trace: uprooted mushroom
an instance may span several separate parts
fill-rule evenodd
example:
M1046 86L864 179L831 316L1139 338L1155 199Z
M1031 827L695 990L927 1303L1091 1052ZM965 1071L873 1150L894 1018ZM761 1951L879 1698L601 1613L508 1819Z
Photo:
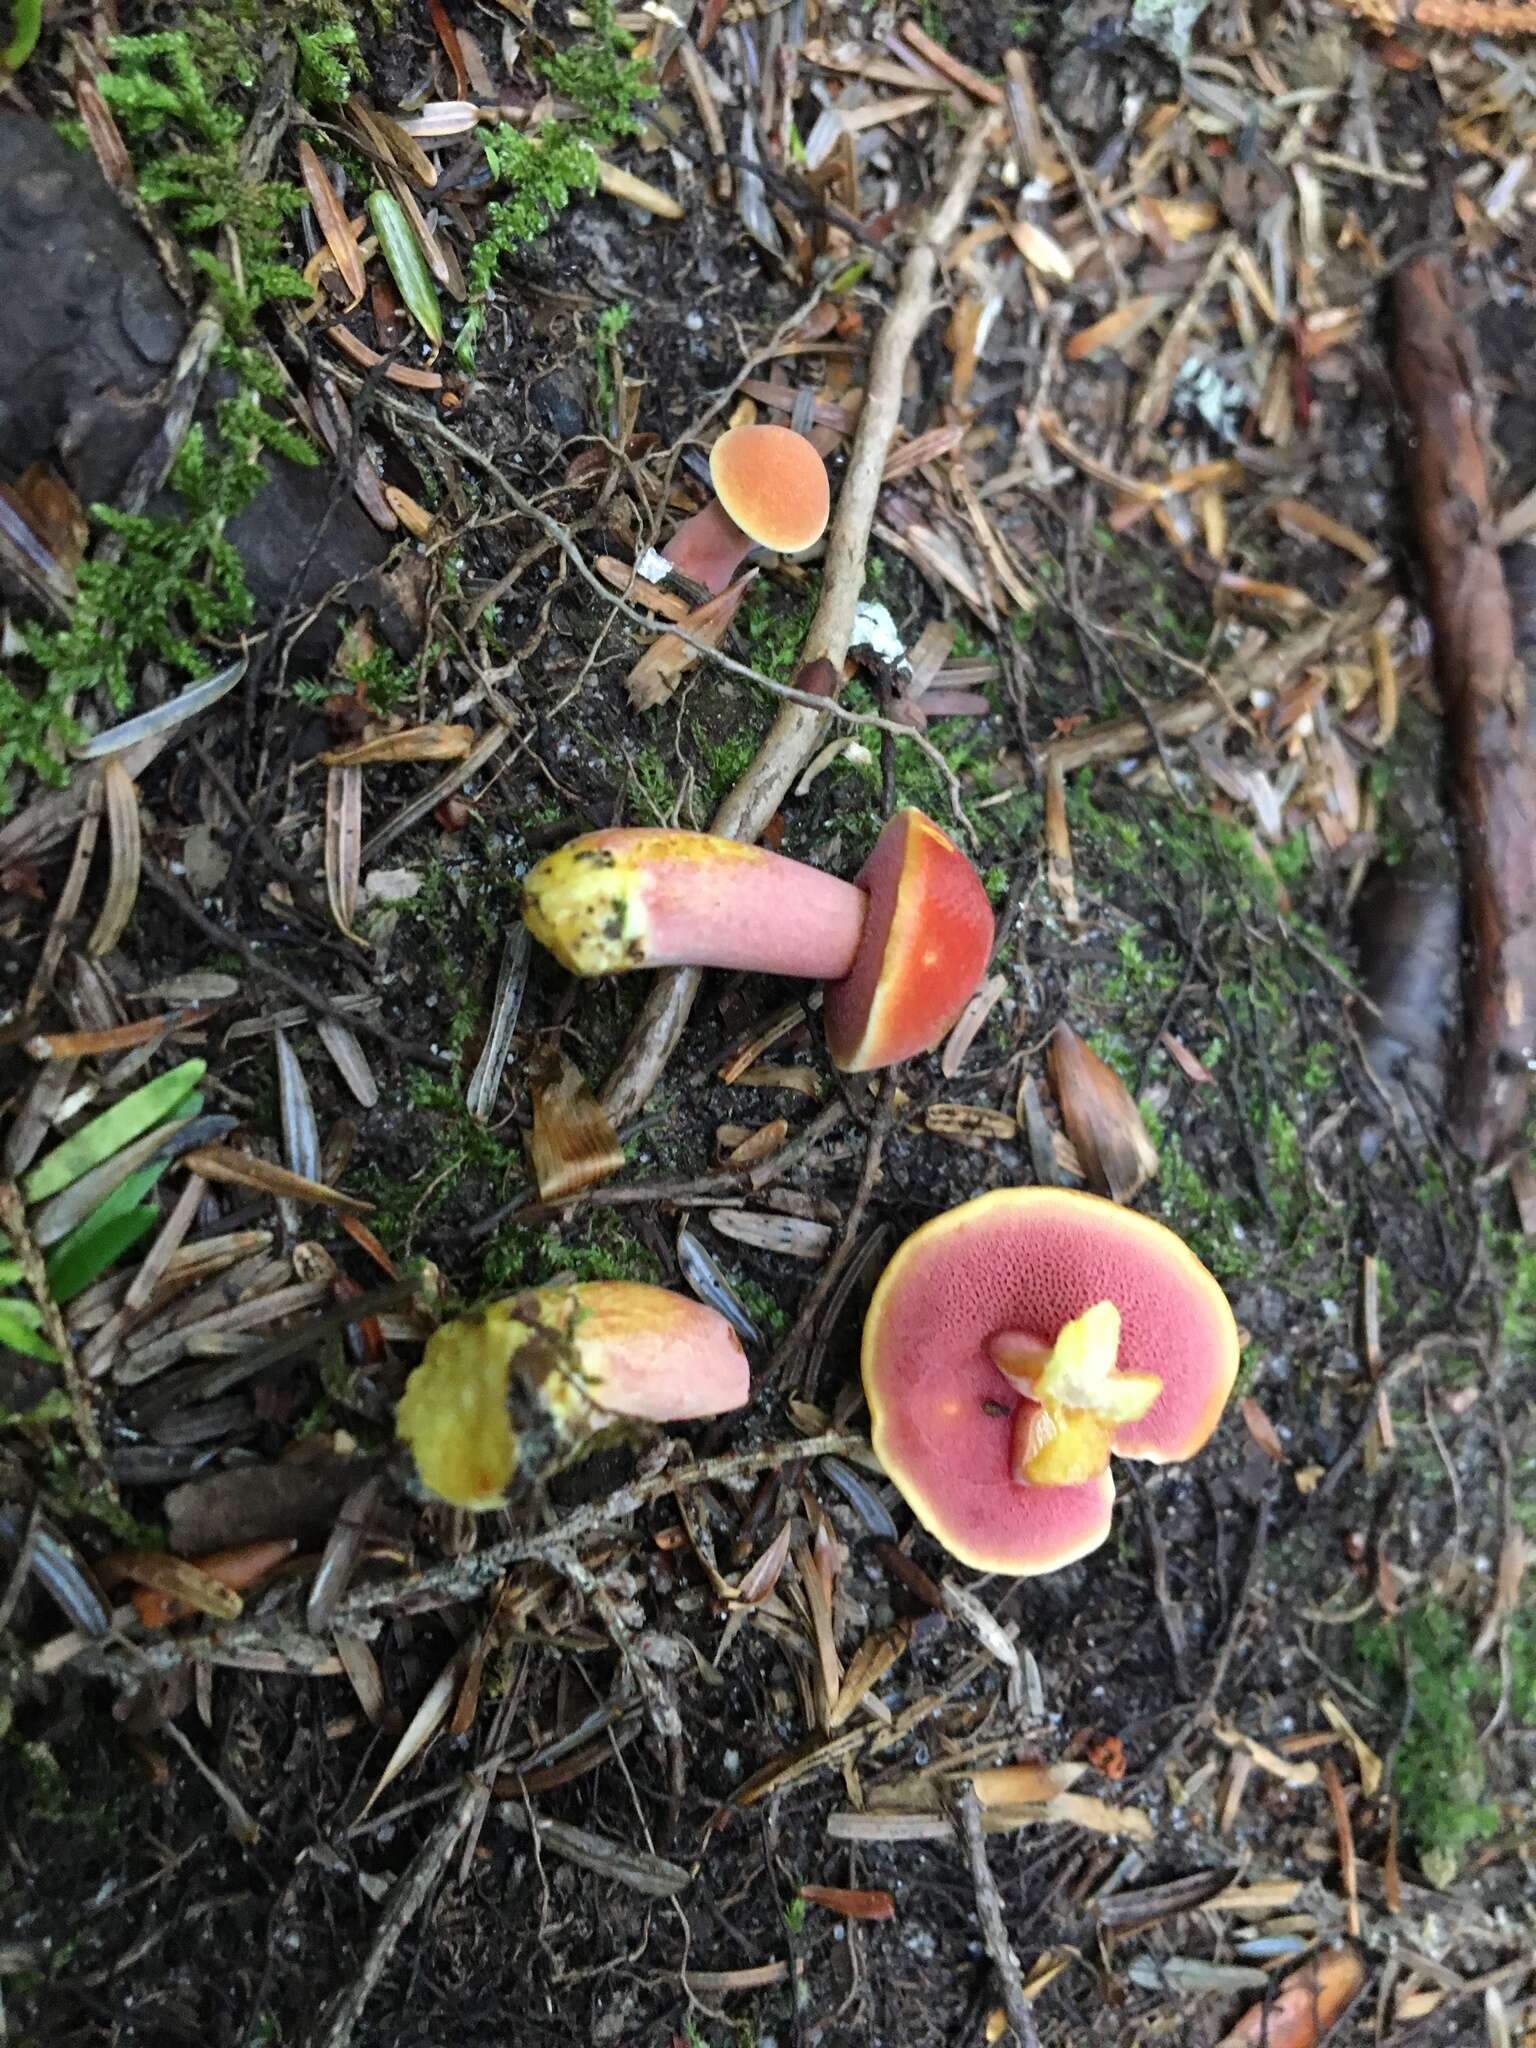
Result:
M887 823L854 883L730 838L670 830L618 829L581 836L537 864L526 879L522 915L530 930L571 972L588 977L640 968L692 964L827 980L824 1015L828 1046L837 1067L854 1073L887 1066L935 1047L978 987L993 944L993 917L979 877L960 849L924 813L905 809Z
M749 1368L740 1340L723 1315L665 1289L642 1283L594 1282L535 1288L444 1324L429 1340L421 1364L411 1373L397 1411L397 1429L426 1491L456 1506L482 1511L504 1506L520 1480L558 1470L631 1421L677 1421L713 1415L744 1405L749 1393Z

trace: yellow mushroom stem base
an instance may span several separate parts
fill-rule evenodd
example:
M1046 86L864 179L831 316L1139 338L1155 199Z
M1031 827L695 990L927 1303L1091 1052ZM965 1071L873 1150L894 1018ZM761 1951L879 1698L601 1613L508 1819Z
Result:
M1092 1480L1107 1470L1117 1428L1143 1419L1163 1391L1158 1375L1117 1370L1121 1322L1117 1305L1106 1300L1094 1304L1060 1330L1053 1345L1026 1333L1004 1331L990 1341L989 1352L999 1371L1027 1397L1016 1412L1012 1445L1012 1476L1019 1484L1068 1487Z

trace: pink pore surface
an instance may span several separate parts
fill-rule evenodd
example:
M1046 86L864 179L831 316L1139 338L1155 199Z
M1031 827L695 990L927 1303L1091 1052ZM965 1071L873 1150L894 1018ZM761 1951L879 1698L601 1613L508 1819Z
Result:
M1237 1356L1229 1312L1217 1286L1170 1233L1093 1198L1030 1190L1014 1205L999 1197L980 1198L990 1209L956 1227L953 1212L910 1240L875 1297L866 1331L865 1380L878 1421L875 1450L914 1503L917 1493L931 1506L921 1517L959 1555L1001 1557L1080 1555L1108 1531L1102 1484L1057 1488L1018 1486L1010 1475L1010 1440L1021 1391L992 1364L987 1345L1000 1332L1016 1331L1047 1341L1097 1300L1114 1300L1122 1315L1119 1367L1159 1375L1164 1389L1145 1419L1116 1432L1116 1452L1167 1459L1188 1455L1206 1439L1228 1391Z
M993 941L995 923L982 885L967 859L926 821L904 811L887 823L856 880L870 900L863 937L850 971L824 998L824 1024L833 1059L847 1072L893 1064L931 1049L954 1022L980 982Z

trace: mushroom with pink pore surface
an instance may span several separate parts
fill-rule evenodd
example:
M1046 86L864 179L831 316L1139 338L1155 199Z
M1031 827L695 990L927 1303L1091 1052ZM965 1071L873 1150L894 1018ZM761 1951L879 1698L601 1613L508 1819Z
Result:
M715 442L709 458L715 497L675 531L664 552L672 568L717 595L728 586L746 555L758 544L779 553L798 553L814 544L825 530L830 506L830 488L824 461L809 440L786 426L751 424L729 429Z
M966 856L922 813L904 810L887 824L854 884L729 838L680 832L621 829L581 836L535 866L525 882L523 916L531 931L570 971L585 976L667 965L712 966L826 979L826 1034L835 1063L847 1072L893 1064L935 1046L977 988L990 953L994 926L985 890Z
M863 1374L877 1456L923 1525L960 1560L979 1569L1031 1576L1056 1569L1098 1548L1109 1532L1113 1493L1108 1453L1163 1463L1190 1457L1216 1426L1235 1377L1240 1346L1231 1310L1214 1278L1174 1234L1151 1219L1085 1193L1032 1188L998 1190L924 1224L899 1248L879 1283L864 1327ZM1044 1455L1048 1484L1017 1476L1024 1450Z

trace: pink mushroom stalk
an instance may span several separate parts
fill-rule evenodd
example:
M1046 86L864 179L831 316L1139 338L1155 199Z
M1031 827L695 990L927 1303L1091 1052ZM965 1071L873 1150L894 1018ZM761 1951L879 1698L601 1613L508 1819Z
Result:
M429 1340L421 1364L411 1373L397 1410L397 1434L410 1450L421 1483L432 1495L475 1511L502 1506L519 1479L570 1462L628 1419L657 1422L714 1415L746 1403L750 1372L740 1340L725 1318L706 1306L655 1286L623 1281L534 1288L443 1325Z

